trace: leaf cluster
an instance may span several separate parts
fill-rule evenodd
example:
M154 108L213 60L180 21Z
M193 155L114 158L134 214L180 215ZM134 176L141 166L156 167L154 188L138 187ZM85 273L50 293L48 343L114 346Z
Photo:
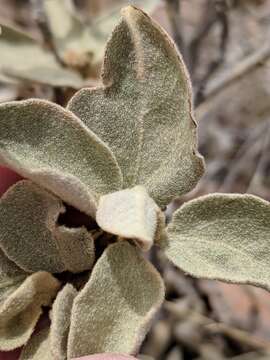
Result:
M122 10L122 17L107 43L103 66L101 87L82 89L73 96L66 109L47 101L34 99L0 104L0 162L25 178L7 191L0 201L0 350L8 350L25 345L20 359L67 359L90 354L105 352L136 354L155 314L164 299L164 285L159 273L141 252L150 250L152 246L159 246L175 265L187 273L197 277L252 284L268 289L269 248L268 243L270 207L268 203L251 195L214 194L191 201L176 211L170 224L166 225L163 210L172 199L191 190L202 176L204 169L203 158L197 153L196 124L193 117L191 84L183 61L166 33L139 9L130 6ZM59 223L59 217L64 214L70 205L87 215L93 226L82 225L74 227ZM32 333L45 305L50 308L51 325L38 333Z

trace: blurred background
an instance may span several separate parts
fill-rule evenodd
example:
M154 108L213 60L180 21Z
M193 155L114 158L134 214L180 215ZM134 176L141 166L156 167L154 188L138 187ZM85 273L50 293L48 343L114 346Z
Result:
M36 97L51 100L64 106L75 91L84 86L96 86L98 82L105 43L111 31L118 20L120 8L128 4L133 4L145 10L170 33L182 54L190 73L194 90L194 108L199 127L199 141L200 151L206 159L207 172L194 191L174 201L167 209L168 218L185 201L203 194L214 192L229 192L252 193L270 201L270 0L143 0L131 1L109 0L0 0L0 102ZM239 360L270 360L270 294L258 288L225 284L219 282L193 279L185 275L168 263L156 250L151 255L154 263L165 279L167 290L165 303L142 347L140 358L144 360L183 360L187 359L210 360L234 359Z

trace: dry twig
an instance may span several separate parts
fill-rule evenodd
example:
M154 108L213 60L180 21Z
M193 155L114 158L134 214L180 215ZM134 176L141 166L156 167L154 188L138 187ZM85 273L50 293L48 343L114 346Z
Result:
M173 38L177 46L181 52L185 60L186 60L186 52L185 43L182 34L182 24L180 12L181 6L180 2L182 1L180 0L165 0L166 9L169 20L172 27L173 34Z

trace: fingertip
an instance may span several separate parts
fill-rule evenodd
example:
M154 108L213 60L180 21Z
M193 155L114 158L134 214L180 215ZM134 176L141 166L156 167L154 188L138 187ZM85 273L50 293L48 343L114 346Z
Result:
M20 175L4 166L0 166L0 196L6 192L9 187L17 182L23 178Z
M20 355L21 349L15 349L17 350L6 352L4 352L0 351L0 360L18 360Z
M98 354L77 358L71 359L74 360L138 360L137 358L127 355L117 354L113 354L107 353L109 354Z

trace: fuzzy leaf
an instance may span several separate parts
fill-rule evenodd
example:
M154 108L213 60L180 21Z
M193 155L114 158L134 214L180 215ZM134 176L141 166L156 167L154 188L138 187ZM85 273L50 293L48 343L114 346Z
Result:
M64 263L65 269L74 273L78 273L86 270L90 270L94 264L95 258L95 249L94 240L91 234L85 227L77 228L68 228L64 226L60 226L55 229L55 237L57 241L58 248Z
M77 292L74 287L68 283L58 294L52 308L51 315L51 323L50 328L48 327L32 335L31 339L29 340L21 353L20 360L67 360L67 342L72 304Z
M138 249L127 242L119 242L108 247L96 264L92 272L90 279L83 289L76 298L72 309L71 322L68 344L68 358L72 358L92 354L105 352L128 353L132 354L137 351L149 327L150 321L163 301L164 295L164 286L162 280L157 272L150 263L141 256Z
M23 176L28 178L56 194L63 200L89 215L94 215L96 208L96 199L98 195L118 190L121 186L121 174L115 159L108 147L104 144L89 130L83 124L76 116L57 105L44 100L31 99L24 101L16 101L0 105L0 162Z
M29 339L42 312L42 306L46 306L50 305L53 298L55 297L60 285L59 281L50 274L45 272L39 272L30 276L0 305L0 350L8 351L24 345Z
M115 155L122 170L124 178L124 187L132 187L138 184L146 187L151 197L156 200L159 205L165 205L174 197L188 191L195 185L202 174L204 168L202 159L197 152L196 125L193 118L191 106L191 90L190 81L185 67L172 42L164 31L145 14L136 8L130 6L122 10L122 19L120 23L115 29L106 47L102 78L104 86L93 89L82 89L71 99L68 108L84 121L86 125L106 143L110 146Z
M236 283L251 284L270 290L269 270L270 264L270 203L251 195L243 195L213 194L188 202L175 212L172 222L168 227L169 246L166 253L170 260L177 266L190 275L201 278L216 279Z
M51 317L50 340L50 347L53 359L62 360L67 360L67 348L68 334L70 326L70 319L73 302L77 294L76 289L72 285L68 284L58 293L55 301L53 305Z
M69 69L66 69L59 64L52 53L51 53L40 45L32 38L28 35L22 32L5 25L1 25L0 44L0 51L1 55L0 60L0 77L6 79L6 82L15 82L19 80L25 80L33 82L37 82L54 86L68 86L74 88L79 88L83 86L84 82L79 74Z
M58 358L53 357L53 356L50 350L49 328L48 327L46 328L41 330L37 333L34 334L23 349L21 354L19 360L59 360Z
M33 272L42 270L55 273L67 270L74 272L79 272L84 270L91 269L94 261L94 242L92 236L85 228L69 229L57 225L57 220L60 213L64 212L65 209L61 201L52 194L29 181L20 181L12 187L4 194L0 200L0 246L7 256L21 268L27 271Z
M134 239L143 250L149 250L153 243L157 225L157 219L158 207L152 199L148 195L144 187L140 186L136 186L136 187L112 193L101 197L98 207L96 218L98 225L104 230L109 233L117 235L124 238Z

